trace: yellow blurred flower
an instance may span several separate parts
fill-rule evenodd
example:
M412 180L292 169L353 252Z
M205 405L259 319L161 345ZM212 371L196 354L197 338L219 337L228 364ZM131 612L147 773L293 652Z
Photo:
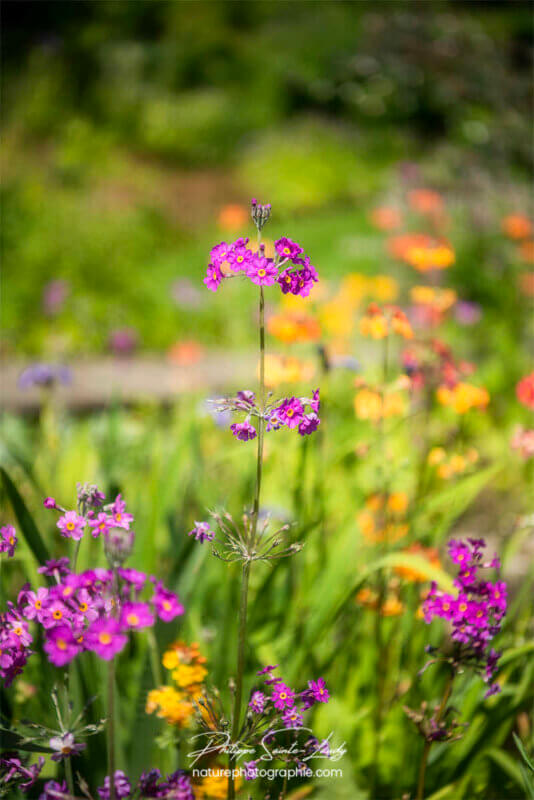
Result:
M408 498L405 492L394 492L389 495L387 503L387 507L390 512L397 514L404 514L408 507Z
M308 341L316 341L320 339L321 333L321 328L319 323L312 315L301 312L283 312L269 318L267 325L269 333L283 342L287 344Z
M157 716L164 719L167 723L181 727L187 727L191 721L195 712L195 708L191 698L171 686L164 686L150 691L147 698L146 709L147 714L156 712Z
M320 310L319 314L321 323L326 332L333 336L346 337L352 333L354 326L354 318L352 305L348 301L339 294L329 302L324 304Z
M317 367L313 361L302 361L294 357L279 356L274 354L267 354L265 357L265 382L268 387L275 387L284 383L297 383L309 381L314 375Z
M415 543L401 551L408 554L421 556L427 560L431 566L439 568L441 565L438 552L436 548L427 548L418 543ZM399 566L394 568L395 573L406 580L414 582L422 582L428 580L428 576L424 572L411 567Z
M155 713L159 717L164 719L170 724L180 727L186 727L192 722L196 709L194 704L201 696L202 684L207 674L207 670L204 665L206 660L201 654L196 643L189 645L181 641L177 641L163 654L162 663L166 669L171 671L171 677L177 686L162 686L149 692L147 698L146 713Z
M455 303L457 299L457 295L455 291L451 289L431 287L432 286L414 286L410 292L412 302L417 305L423 305L428 306L442 313L451 308Z
M459 382L454 387L440 386L436 394L438 402L442 405L450 407L458 414L463 414L474 408L486 409L490 399L489 394L485 388L481 388L464 382Z
M446 457L446 452L443 448L439 447L435 447L430 450L427 459L428 464L432 466L436 466L444 461Z
M226 800L227 796L228 782L225 768L211 767L210 774L202 778L199 783L195 782L193 786L195 798L195 800ZM238 792L242 785L242 779L238 774L233 781Z
M405 398L399 393L394 392L383 396L377 392L368 388L362 388L357 393L354 400L354 404L356 416L360 419L365 419L376 422L383 418L388 418L392 416L402 415L405 410Z
M391 331L407 339L413 338L413 332L410 324L405 314L400 309L390 307L383 311L375 302L369 305L364 317L360 321L360 333L364 336L368 336L375 339L381 339L386 337Z
M399 293L399 287L397 282L393 277L382 275L378 275L371 279L370 280L370 288L371 290L369 294L375 297L381 302L391 302L395 301Z
M397 616L401 614L404 608L402 603L399 598L394 595L389 595L385 600L381 608L381 612L382 616Z

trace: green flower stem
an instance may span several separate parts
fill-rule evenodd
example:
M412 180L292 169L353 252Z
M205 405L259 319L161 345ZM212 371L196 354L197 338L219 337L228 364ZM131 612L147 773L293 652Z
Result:
M416 800L424 800L424 789L426 768L430 751L432 745L432 741L425 740L425 742L419 770L418 784ZM454 673L451 673L447 682L444 693L436 718L436 723L440 722L451 694L454 677Z
M260 287L259 311L260 367L259 403L260 413L258 428L256 485L253 509L253 517L249 544L249 551L254 549L256 540L259 514L263 463L263 457L265 397L265 304L263 287ZM246 643L249 584L251 561L244 561L242 571L238 642L237 663L231 734L234 745L239 734L242 698ZM228 800L235 800L235 784L233 773L236 762L236 755L229 755Z

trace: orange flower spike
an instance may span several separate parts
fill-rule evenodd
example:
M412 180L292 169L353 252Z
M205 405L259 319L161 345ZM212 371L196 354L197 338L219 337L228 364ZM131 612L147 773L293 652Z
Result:
M532 235L532 225L529 218L525 215L520 213L507 215L502 221L501 225L503 233L509 238L516 240L519 239L526 239Z

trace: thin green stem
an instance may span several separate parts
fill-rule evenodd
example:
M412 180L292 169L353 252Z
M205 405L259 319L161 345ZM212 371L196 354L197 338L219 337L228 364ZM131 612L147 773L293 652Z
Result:
M80 540L75 541L73 551L72 559L71 564L71 568L72 572L76 573L76 568L81 542L81 538Z
M70 680L70 674L67 670L63 685L64 707L64 713L60 716L59 721L61 728L67 732L70 722L69 690ZM74 785L71 760L69 756L64 759L65 776L69 793L74 796ZM58 714L60 714L59 697L58 699Z
M259 386L259 407L260 413L258 431L256 482L250 538L248 544L249 550L253 551L255 547L260 506L261 485L262 481L265 401L265 312L264 289L260 286L259 307L259 331L260 353ZM240 729L241 707L242 699L246 644L249 582L252 561L248 560L243 563L242 571L240 604L236 677L231 732L232 744L236 744ZM229 759L228 800L235 800L235 783L233 774L236 762L236 755L230 754ZM260 234L258 234L258 244L260 241Z
M426 739L420 764L416 800L424 800L424 790L426 769L429 755L432 744L432 742ZM445 690L436 718L436 723L440 722L451 694L454 677L454 673L451 673L446 684Z
M66 780L69 794L74 797L74 785L72 768L71 759L68 757L64 759L65 775Z
M114 659L111 659L108 665L107 688L107 749L108 771L110 786L110 800L115 800L115 784L114 780L115 768L115 719L114 696L115 670Z

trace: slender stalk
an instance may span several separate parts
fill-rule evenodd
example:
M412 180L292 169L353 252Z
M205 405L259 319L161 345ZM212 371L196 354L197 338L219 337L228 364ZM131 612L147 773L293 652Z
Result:
M68 729L70 722L69 691L70 674L67 670L63 684L64 706L64 714L60 716L59 721L61 727L64 731ZM67 756L64 761L65 776L69 793L74 796L74 785L71 759ZM59 713L59 697L57 708Z
M71 566L72 572L76 573L76 568L79 551L81 543L81 539L75 541L74 544Z
M107 749L108 771L110 786L110 800L115 800L115 784L114 780L115 768L115 723L114 694L115 672L115 666L114 659L111 659L108 665L107 688Z
M248 543L249 550L254 550L256 538L260 506L261 482L262 484L265 399L265 311L264 290L260 285L259 308L259 332L260 354L259 385L259 405L260 413L258 429L256 483L250 539ZM246 644L249 580L252 561L244 561L242 570L237 659L236 678L231 731L232 745L236 743L240 728L240 724ZM234 800L235 796L234 768L236 763L236 756L231 753L229 757L228 800ZM258 232L258 245L260 241L260 236Z
M74 797L74 785L72 768L71 759L68 757L64 759L65 775L66 780L69 794Z
M428 759L431 747L433 742L426 739L420 764L416 800L424 800L424 794L425 776ZM454 673L451 673L448 679L443 697L437 714L436 721L439 723L442 717L451 694L454 677Z

